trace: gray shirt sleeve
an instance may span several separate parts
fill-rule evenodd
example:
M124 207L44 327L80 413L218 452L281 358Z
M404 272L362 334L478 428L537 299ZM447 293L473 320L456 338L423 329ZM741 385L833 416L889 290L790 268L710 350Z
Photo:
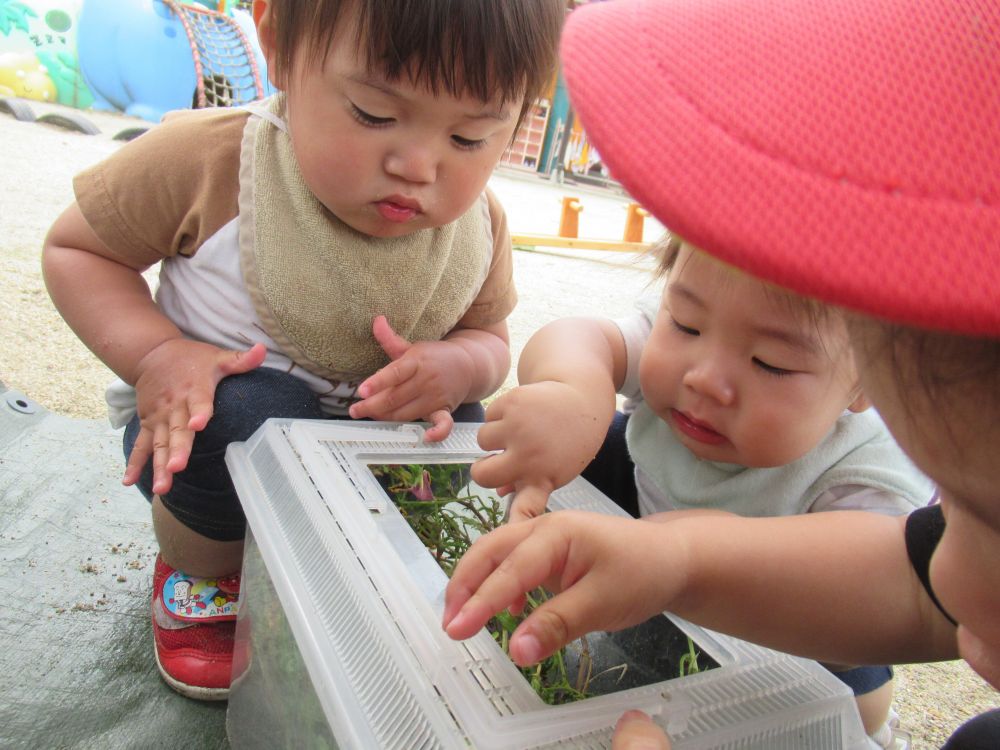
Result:
M651 333L653 322L658 311L662 294L659 289L654 292L643 296L636 302L636 312L628 316L614 320L623 337L626 350L626 370L624 382L618 392L630 400L641 399L641 392L639 380L639 362L642 350Z

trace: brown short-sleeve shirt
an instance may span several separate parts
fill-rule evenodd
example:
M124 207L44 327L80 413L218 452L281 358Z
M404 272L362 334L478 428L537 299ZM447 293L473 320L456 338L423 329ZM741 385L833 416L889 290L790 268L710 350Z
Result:
M107 159L79 174L73 182L77 201L88 224L113 254L134 265L151 266L171 256L193 256L201 246L238 215L240 148L248 111L236 109L214 109L174 113ZM472 328L486 326L505 320L516 304L510 237L502 207L490 191L486 191L493 235L493 251L488 276L459 325Z

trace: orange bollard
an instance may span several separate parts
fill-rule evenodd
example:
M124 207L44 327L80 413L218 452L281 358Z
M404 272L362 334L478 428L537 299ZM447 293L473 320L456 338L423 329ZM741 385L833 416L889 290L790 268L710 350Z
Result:
M643 240L643 230L644 218L650 215L649 212L636 203L630 203L627 207L627 213L623 238L624 242L634 242L641 243Z
M252 16L255 24L258 24L267 5L261 0L253 0L251 8Z
M574 238L578 237L578 227L579 213L583 208L578 199L574 197L563 197L561 200L562 208L558 235L562 237Z

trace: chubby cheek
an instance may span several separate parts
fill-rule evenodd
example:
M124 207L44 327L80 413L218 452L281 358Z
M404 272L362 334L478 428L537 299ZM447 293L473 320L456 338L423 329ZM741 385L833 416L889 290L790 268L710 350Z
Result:
M675 405L681 377L676 369L676 361L672 365L669 358L662 356L657 348L647 344L641 355L639 365L639 376L641 389L644 399L652 410L662 418L665 418L666 412Z
M486 188L496 162L487 162L476 165L445 165L440 169L436 183L429 192L426 208L434 211L433 222L435 226L440 226L451 222L464 215L480 196Z
M756 467L770 467L786 465L795 461L814 448L822 436L811 429L802 418L805 408L791 407L773 394L761 393L757 394L744 392L742 400L743 408L737 411L736 417L731 424L731 438L745 454L745 464Z
M356 185L358 181L355 169L351 163L352 159L333 154L328 150L321 148L318 142L310 142L302 143L300 138L293 146L302 176L308 188L323 201L329 193L337 194L343 190L342 185Z
M768 468L782 466L792 463L804 454L800 442L772 438L767 436L781 435L780 428L771 429L738 423L732 428L730 440L740 449L740 463L757 468Z

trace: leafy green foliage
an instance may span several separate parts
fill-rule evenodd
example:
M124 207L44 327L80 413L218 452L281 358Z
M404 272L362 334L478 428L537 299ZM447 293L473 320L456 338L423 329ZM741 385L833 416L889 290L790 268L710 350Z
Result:
M467 464L371 465L371 471L421 541L448 576L477 537L501 525L504 519L503 501L494 494L478 488L471 482ZM603 681L601 690L593 692L595 681L603 677L611 678L615 685L624 678L628 669L628 664L615 662L595 672L588 641L585 636L536 665L519 669L545 704L557 705L572 702L606 691L608 680ZM494 616L487 624L487 628L504 652L509 654L509 639L525 617L548 599L549 594L539 587L527 595L523 612L517 616L506 610ZM674 665L681 677L699 672L699 654L690 638L686 638L687 650Z
M504 509L502 500L494 495L474 492L469 482L468 467L464 464L439 464L435 465L388 465L370 467L373 473L424 545L431 553L439 565L449 576L460 558L477 537L499 526L503 521ZM569 674L564 657L565 649L535 665L520 670L542 700L553 705L571 702L588 697L587 689L592 678L586 639L582 639L582 653L575 675ZM548 598L548 594L541 588L529 593L523 614L514 615L507 611L499 613L488 622L487 629L507 654L510 637L523 619Z

